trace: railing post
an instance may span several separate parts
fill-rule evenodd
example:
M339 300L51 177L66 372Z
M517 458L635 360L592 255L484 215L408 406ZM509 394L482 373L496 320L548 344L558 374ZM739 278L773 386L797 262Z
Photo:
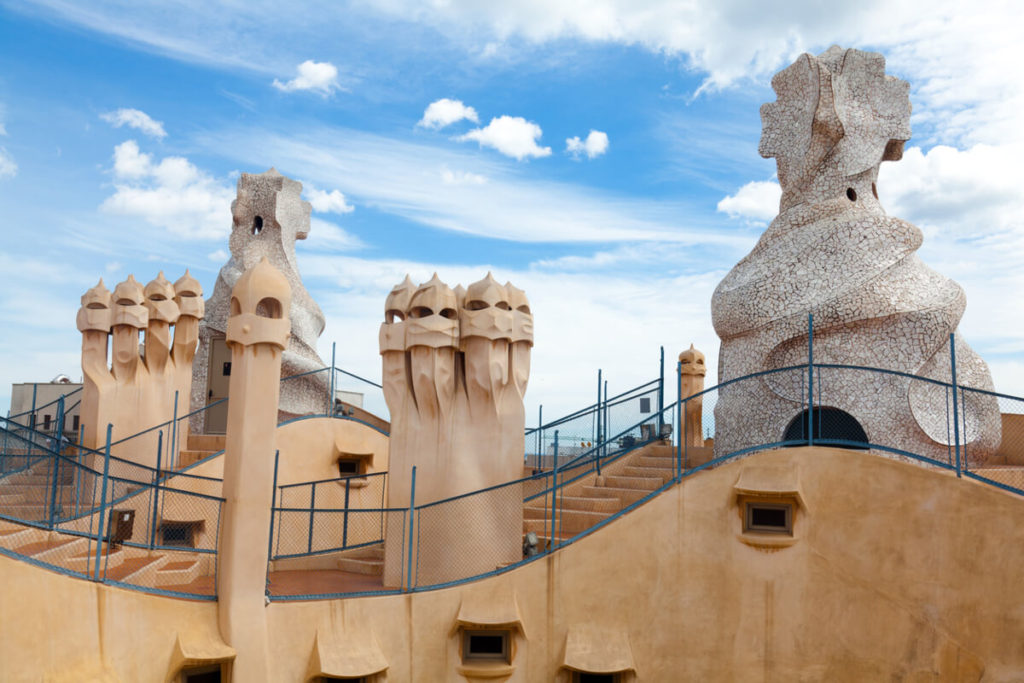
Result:
M954 446L956 469L957 477L961 477L962 472L959 442L959 424L958 413L957 390L956 362L955 351L955 333L950 333L950 347L951 367L953 406L954 442Z
M350 494L350 478L346 478L345 483L344 514L343 512L343 539L342 548L347 548L347 535L349 514Z
M312 553L312 543L314 519L315 511L314 513L315 505L316 483L315 481L311 486L310 514L309 515L309 528L307 552Z
M112 428L112 424L108 424L107 429L104 456L104 464L101 489L100 512L98 522L97 547L94 571L94 581L100 581L100 575L99 571L103 545L106 504L106 499L108 483L111 445Z
M29 422L28 441L29 443L28 456L26 460L26 466L30 463L34 454L35 436L34 432L36 427L36 416L37 390L38 385L34 383L33 388L31 411L28 422Z
M658 390L658 416L657 427L658 429L657 436L660 437L662 433L662 429L664 422L664 417L663 413L664 409L664 347L660 346L660 353L659 379Z
M268 576L269 574L269 562L273 560L274 522L274 513L277 506L276 495L278 488L277 484L278 478L279 454L279 450L275 451L273 486L272 489L272 503L271 508L270 531L268 543Z
M170 449L168 460L171 465L170 469L175 470L178 464L178 444L177 440L178 428L178 412L179 392L175 391L173 410L173 418L171 434L172 436L171 451Z
M8 410L6 415L4 435L3 450L2 454L4 459L0 463L0 472L5 472L9 458L8 443L8 435L11 429L10 415L10 411Z
M683 399L681 392L681 362L677 362L677 379L676 383L677 389L677 455L679 478L681 479L685 470L684 449L689 445L686 443L688 436L684 418ZM688 450L686 454L688 457Z
M82 462L85 424L80 424L78 439L78 457L77 459L78 465L75 469L76 484L75 485L75 515L78 515L81 501L82 473Z
M542 470L543 442L543 407L540 403L538 410L538 421L537 454L537 469Z
M555 546L556 530L557 502L558 480L558 442L559 430L555 430L554 435L552 483L552 501L551 524L551 536L549 540L549 550L553 550Z
M596 423L597 427L595 440L594 443L595 449L603 441L602 420L602 398L602 370L598 369L597 396L597 402L595 407L596 413Z
M335 413L335 390L334 385L335 381L336 353L336 342L332 342L331 367L329 385L328 409L327 413L330 417L334 417Z
M58 483L60 466L60 454L61 444L63 437L62 425L64 409L64 397L60 396L57 401L56 428L57 434L56 443L52 453L53 470L49 504L49 527L53 529L57 512Z
M602 424L604 432L600 454L603 456L607 454L607 444L610 437L608 398L608 383L606 379L604 382L604 391Z
M159 487L162 456L163 430L158 430L158 443L156 463L156 469L154 473L152 502L150 540L149 546L151 550L155 547L155 542L157 527L159 496Z
M408 540L406 590L411 592L413 585L412 569L414 542L413 536L414 530L415 502L416 467L413 465L411 475L409 515L409 527Z
M809 314L808 317L808 417L808 428L807 432L808 440L808 446L813 446L813 408L814 396L813 391L814 387L813 366L813 314Z

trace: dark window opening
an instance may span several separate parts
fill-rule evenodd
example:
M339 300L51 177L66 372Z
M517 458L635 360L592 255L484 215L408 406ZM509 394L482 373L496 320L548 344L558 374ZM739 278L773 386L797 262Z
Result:
M851 201L856 201L857 197L856 191L852 188L847 188L846 193L847 198Z
M748 502L746 505L744 531L767 532L771 533L792 534L792 504L758 503Z
M650 397L643 397L639 399L640 405L640 413L651 413L651 401Z
M222 668L220 664L216 664L211 666L196 667L183 669L181 673L181 679L182 683L220 683L223 679L222 672Z
M194 522L175 522L163 521L160 527L161 541L161 545L175 547L187 547L194 548L198 523Z
M463 634L463 661L472 660L488 660L510 662L510 632L506 630L465 630Z
M617 673L600 673L574 672L573 683L618 683L619 677Z
M229 362L223 362L222 375L226 377L231 375L231 368L232 364L229 360Z
M340 477L345 477L362 474L362 461L358 459L343 458L338 460L338 469Z
M80 416L78 415L74 415L73 418L73 430L77 432L79 430L80 426Z
M43 419L43 431L49 431L51 424L51 416L48 414L44 414Z
M263 228L263 220L261 216L258 215L254 217L251 230L251 235L259 235Z
M858 449L867 449L869 442L865 431L855 417L839 409L828 407L816 407L813 411L813 434L815 442L827 443L841 448ZM791 421L783 436L783 441L807 441L808 411L804 410Z

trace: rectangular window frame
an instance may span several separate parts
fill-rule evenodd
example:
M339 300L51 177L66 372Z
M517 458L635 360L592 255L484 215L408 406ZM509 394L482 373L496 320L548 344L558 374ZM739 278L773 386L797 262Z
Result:
M777 503L754 501L746 501L744 512L744 532L764 533L793 536L793 504L789 502ZM773 525L755 524L753 518L755 509L785 510L785 523L783 527Z
M462 633L462 663L487 662L485 661L511 663L511 647L512 635L510 629L464 629ZM473 652L471 648L472 637L493 637L497 636L502 638L502 649L501 653Z

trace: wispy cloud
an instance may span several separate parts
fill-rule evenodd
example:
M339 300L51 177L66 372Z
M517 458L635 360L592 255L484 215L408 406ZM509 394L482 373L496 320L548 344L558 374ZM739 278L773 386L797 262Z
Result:
M0 146L0 179L11 178L17 174L18 167L14 159L4 147Z
M115 111L101 114L100 118L117 128L124 126L135 129L147 135L161 139L167 135L162 122L153 119L143 111L131 108L122 108Z
M751 236L716 231L713 220L700 220L698 210L676 202L663 202L623 196L567 183L526 178L518 166L443 147L413 143L342 128L322 127L294 137L263 129L234 127L209 133L194 140L195 144L227 153L234 162L256 166L272 157L280 168L323 186L336 187L359 203L433 227L492 238L526 242L615 242L629 240L676 242L734 248L751 245ZM453 186L446 183L438 164L488 178L488 183Z

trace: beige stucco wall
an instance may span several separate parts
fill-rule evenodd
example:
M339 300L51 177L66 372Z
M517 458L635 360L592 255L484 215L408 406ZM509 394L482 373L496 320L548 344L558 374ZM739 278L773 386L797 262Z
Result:
M1024 557L1024 499L978 483L862 452L815 448L766 452L698 474L625 517L549 557L495 578L443 590L404 595L305 603L273 603L268 607L273 681L304 681L318 630L322 648L338 648L336 661L358 661L359 650L378 649L388 663L387 681L459 681L456 618L468 603L484 622L493 604L493 621L507 622L511 597L521 625L509 681L551 680L564 659L569 630L605 630L617 643L594 643L596 651L630 649L638 681L1017 680L1024 678L1024 613L1016 596ZM100 587L0 558L0 669L6 680L41 680L25 672L99 666L103 661L125 681L161 680L171 631L186 620L216 620L210 606ZM746 469L770 466L780 480L796 482L803 504L795 518L795 544L770 551L743 542L734 486ZM101 661L85 654L103 642ZM358 647L347 634L362 634Z

